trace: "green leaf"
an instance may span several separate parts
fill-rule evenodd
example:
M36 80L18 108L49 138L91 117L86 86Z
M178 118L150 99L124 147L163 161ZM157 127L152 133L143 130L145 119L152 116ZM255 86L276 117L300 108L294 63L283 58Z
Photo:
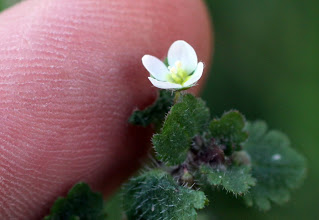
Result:
M103 200L102 195L99 193L92 192L88 185L84 183L77 183L69 192L66 198L58 198L55 202L51 209L51 213L43 219L48 220L75 220L79 219L88 220L102 220L106 219L106 214L104 213Z
M227 155L231 154L234 150L239 149L240 144L246 140L248 136L246 132L244 130L245 123L245 119L243 115L237 111L230 111L225 113L224 113L222 117L219 119L215 119L211 122L210 126L210 130L213 137L219 141L219 142L227 147Z
M145 127L151 124L155 124L156 126L160 126L164 120L165 116L173 104L173 101L174 97L172 92L164 90L160 90L159 95L159 96L155 102L155 103L143 110L138 110L134 112L133 113L130 117L128 122L135 125L139 125Z
M190 94L186 94L180 98L180 102L174 105L171 109L164 123L161 133L154 135L152 140L156 151L158 159L170 165L176 165L182 163L186 158L189 150L191 146L192 139L194 136L204 132L208 127L210 115L209 110L206 106L203 100L196 98Z
M202 209L208 201L203 192L194 190L178 185L171 176L164 172L159 170L153 170L135 178L132 178L123 190L123 202L126 213L129 220L162 220L166 219L175 220L195 220L197 215L196 209Z
M106 201L104 205L104 210L106 214L107 212L107 220L121 220L123 215L122 198L122 193L119 191L114 194L109 198Z
M271 207L271 202L273 202L280 205L288 201L290 197L290 190L299 186L304 181L306 170L305 160L303 157L290 147L290 142L286 135L278 131L271 131L267 132L267 124L261 121L258 121L253 123L247 123L246 129L249 133L249 137L247 141L244 145L244 149L250 154L252 165L252 171L253 177L257 179L257 184L250 191L245 198L246 203L250 206L254 205L261 210L269 210Z
M201 178L206 180L208 184L215 186L221 186L223 189L236 195L241 195L247 193L250 188L255 185L255 180L251 175L251 171L250 167L246 166L233 166L223 170L221 169L216 169L209 166L204 165L200 167Z
M163 62L164 62L164 63L166 66L167 68L169 66L168 59L167 57L166 57Z

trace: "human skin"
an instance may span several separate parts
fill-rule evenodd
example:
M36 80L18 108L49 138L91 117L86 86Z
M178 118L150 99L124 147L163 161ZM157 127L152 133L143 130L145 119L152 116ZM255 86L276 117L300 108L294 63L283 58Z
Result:
M106 196L116 189L138 167L150 145L150 130L130 126L126 121L135 108L143 108L153 102L157 91L147 79L148 73L141 64L141 56L148 54L164 58L171 43L181 38L194 46L200 60L208 66L211 52L212 40L209 18L204 3L198 0L133 0L29 0L0 13L0 219L39 219L45 215L57 197L65 194L77 181L86 181L96 190L102 190ZM202 78L192 92L197 93L204 81Z

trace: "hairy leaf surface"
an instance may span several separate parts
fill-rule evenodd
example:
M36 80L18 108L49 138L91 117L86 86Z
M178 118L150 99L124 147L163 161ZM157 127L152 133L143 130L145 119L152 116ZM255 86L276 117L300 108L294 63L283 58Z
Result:
M209 122L210 115L209 110L206 106L203 100L196 98L190 94L186 94L181 98L180 102L174 105L171 109L164 123L162 130L159 134L154 135L152 140L158 157L161 161L165 162L170 165L176 165L181 163L185 160L191 145L192 138L197 135L207 130Z
M255 180L251 175L251 171L249 167L247 166L234 166L230 167L226 170L216 169L212 169L214 168L204 165L200 167L200 171L202 178L206 180L208 184L215 186L219 186L223 188L223 189L236 195L241 195L247 193L250 188L255 185Z
M254 205L262 210L269 210L271 207L271 202L278 204L282 204L288 201L290 197L290 190L299 186L303 181L306 171L305 159L303 157L290 147L290 141L286 135L278 131L267 131L267 124L261 121L247 124L246 129L249 134L249 137L247 141L244 145L244 149L250 154L252 165L252 172L253 176L257 181L256 186L252 187L249 194L246 195L245 199L246 203L250 206Z
M104 211L104 207L102 195L99 193L92 192L90 188L87 184L83 183L78 183L69 191L68 195L64 198L58 198L55 202L51 209L50 215L46 216L44 220L75 220L79 219L92 220L102 220L106 219L106 215Z
M155 103L143 110L137 110L131 115L129 119L129 123L136 125L139 125L145 127L151 124L155 124L157 127L161 125L164 120L165 116L173 104L173 99L174 97L172 91L160 90L159 95L159 96L155 102Z
M237 111L233 110L235 111L230 111L223 114L223 116L219 119L215 119L211 122L210 126L210 130L213 137L219 141L219 142L227 147L227 152L225 153L231 154L234 150L239 149L240 144L246 140L248 136L246 131L245 133L244 129L245 123L245 119L243 115Z
M204 207L207 200L203 192L190 189L186 187L180 186L175 182L171 176L164 172L159 170L153 170L135 178L131 179L124 189L124 208L129 220L162 220L166 219L175 220L195 220L197 215L196 210Z

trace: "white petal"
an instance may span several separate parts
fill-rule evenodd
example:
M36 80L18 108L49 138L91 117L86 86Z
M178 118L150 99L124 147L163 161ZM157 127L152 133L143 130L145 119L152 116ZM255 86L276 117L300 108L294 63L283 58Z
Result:
M182 40L178 40L173 43L169 49L168 54L168 62L170 66L174 66L176 62L177 61L181 61L182 65L182 68L188 73L192 73L195 69L197 65L198 61L196 53L192 46L190 45L186 42Z
M196 69L189 79L189 80L184 83L183 87L186 87L191 86L191 85L196 83L201 77L203 72L204 66L202 62L199 62Z
M166 79L166 75L170 72L169 71L168 69L162 61L155 57L150 55L144 55L142 59L142 62L144 66L150 73L153 77L159 80L163 81Z
M179 89L183 87L179 84L172 83L168 82L165 82L159 81L151 77L148 77L148 78L155 87L162 89Z

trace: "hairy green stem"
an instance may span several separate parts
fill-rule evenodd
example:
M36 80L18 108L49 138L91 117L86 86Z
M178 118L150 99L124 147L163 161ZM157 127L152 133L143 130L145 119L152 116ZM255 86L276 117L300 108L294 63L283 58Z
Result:
M177 103L179 98L180 98L181 94L181 92L180 91L176 91L175 94L174 100L174 104L176 104Z

